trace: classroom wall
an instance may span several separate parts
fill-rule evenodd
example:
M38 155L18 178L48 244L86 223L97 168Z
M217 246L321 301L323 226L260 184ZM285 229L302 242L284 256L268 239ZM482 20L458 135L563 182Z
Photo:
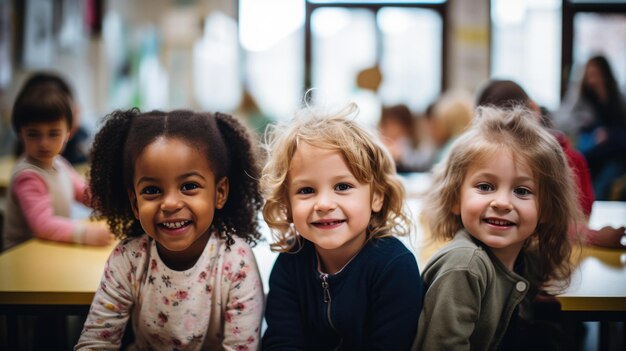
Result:
M124 23L132 23L133 27L148 31L156 27L163 33L159 54L167 70L176 69L178 73L168 82L176 86L175 92L184 89L192 91L191 51L194 43L201 35L203 19L215 10L235 18L237 10L236 3L230 0L193 1L187 0L105 0L103 14L112 11L121 15ZM37 69L53 69L65 75L75 90L76 98L82 109L83 123L90 128L97 128L98 120L116 104L110 98L112 86L112 65L119 50L104 45L103 37L107 32L97 36L85 36L74 40L72 44L61 50L55 49L49 64L40 66L24 66L14 63L11 72L11 82L1 97L3 121L0 125L0 136L8 135L8 111L17 91L30 71ZM449 26L446 40L447 59L445 66L448 88L472 91L489 76L489 0L450 0L447 14ZM176 107L198 108L196 102L188 94L177 101L170 95L170 100L176 101ZM124 40L137 40L133 36L133 30L123 28ZM7 152L0 143L0 155ZM120 88L120 95L125 91Z

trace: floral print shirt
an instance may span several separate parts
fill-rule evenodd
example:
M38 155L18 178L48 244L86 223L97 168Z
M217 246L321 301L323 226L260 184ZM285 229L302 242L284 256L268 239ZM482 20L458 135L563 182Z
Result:
M263 288L257 265L250 246L243 239L235 238L235 242L227 251L225 240L212 235L196 265L185 271L175 271L168 268L161 260L154 240L145 235L138 238L131 238L121 241L111 254L106 264L102 279L93 301L79 341L74 349L118 349L127 323L131 318L135 339L131 349L144 350L258 350L264 302Z

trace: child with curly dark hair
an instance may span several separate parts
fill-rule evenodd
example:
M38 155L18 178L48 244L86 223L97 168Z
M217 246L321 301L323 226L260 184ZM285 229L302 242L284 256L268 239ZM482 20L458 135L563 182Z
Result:
M264 300L261 279L251 247L259 237L257 215L262 203L258 187L258 168L252 143L243 126L230 116L223 114L198 113L184 110L168 112L154 111L145 113L133 109L111 113L96 136L91 155L90 185L93 193L93 206L107 221L111 229L121 241L108 259L100 286L96 293L76 349L99 349L119 347L127 322L131 318L137 349L168 350L174 349L253 350L258 348Z

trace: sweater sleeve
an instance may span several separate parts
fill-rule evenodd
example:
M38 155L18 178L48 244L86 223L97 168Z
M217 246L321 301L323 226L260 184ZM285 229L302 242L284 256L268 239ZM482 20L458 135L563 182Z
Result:
M286 254L282 253L278 257L273 267L269 281L269 290L265 315L267 326L262 342L262 348L264 351L269 350L306 350L304 330L302 328L302 320L300 313L299 299L295 285L294 276L294 272L290 271L287 262Z
M24 171L16 175L13 186L13 192L19 204L21 210L33 233L39 238L49 240L67 242L76 242L81 243L86 229L84 224L66 217L55 216L52 207L52 202L45 181L34 172L28 171Z
M224 339L223 344L225 350L258 350L260 343L260 331L263 314L264 302L264 293L259 271L252 251L248 244L243 243L240 245L231 247L231 251L236 259L231 266L238 268L225 278L230 280L230 290L228 302L225 311Z
M389 263L372 289L373 293L372 306L375 306L370 319L367 323L366 337L368 350L408 350L415 337L419 317L422 307L423 285L415 258L412 253L408 252Z
M131 279L137 276L131 273L135 269L124 254L124 240L115 248L107 261L101 281L93 300L79 340L74 350L118 350L134 303L131 287Z
M481 304L481 299L484 289L478 276L466 269L457 269L444 272L436 278L426 292L422 312L419 319L417 336L413 346L413 350L471 350L470 339L480 314Z

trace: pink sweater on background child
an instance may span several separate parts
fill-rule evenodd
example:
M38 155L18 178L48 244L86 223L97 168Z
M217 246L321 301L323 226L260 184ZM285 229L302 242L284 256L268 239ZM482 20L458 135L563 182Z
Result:
M9 186L6 208L4 225L3 248L7 249L33 237L57 241L82 243L86 232L86 226L82 221L71 219L71 207L73 200L87 205L89 199L86 192L87 186L83 179L66 160L59 156L54 161L52 169L43 169L24 158L19 159L14 168Z

